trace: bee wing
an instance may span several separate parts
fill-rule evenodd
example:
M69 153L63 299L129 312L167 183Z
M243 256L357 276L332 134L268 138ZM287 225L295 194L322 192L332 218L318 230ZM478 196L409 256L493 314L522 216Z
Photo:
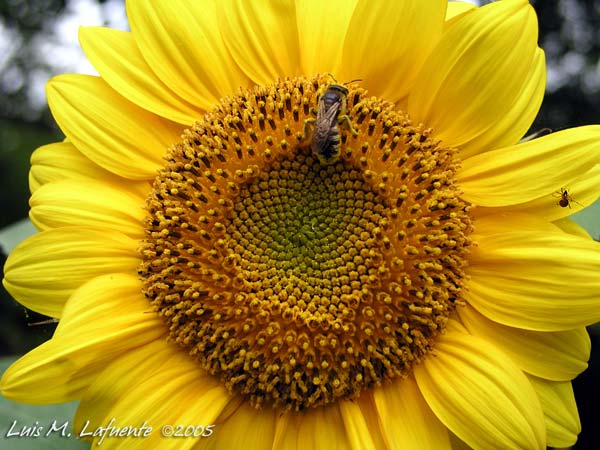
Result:
M339 112L341 107L342 102L343 101L339 100L334 103L326 110L325 102L321 102L319 106L319 113L318 118L325 122L330 126L336 121Z
M315 126L315 130L314 134L317 141L324 144L328 138L331 128L336 125L337 116L341 102L336 102L327 109L325 103L321 102L319 105L319 109Z
M323 155L335 152L331 151L336 149L339 142L339 132L337 124L337 119L342 103L341 98L332 103L327 102L322 98L318 104L318 111L311 143L311 147L313 154L318 155L320 160Z

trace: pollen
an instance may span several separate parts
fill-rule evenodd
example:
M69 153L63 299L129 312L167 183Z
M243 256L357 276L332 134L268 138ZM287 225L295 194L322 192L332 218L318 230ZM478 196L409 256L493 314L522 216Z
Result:
M145 295L166 324L170 339L181 346L206 371L219 378L231 392L246 397L256 408L268 405L284 410L300 410L360 396L361 392L396 377L408 377L414 365L431 352L450 315L462 301L471 230L470 206L462 198L454 178L457 167L456 149L443 146L430 129L412 124L408 116L386 101L370 96L356 83L348 84L347 113L354 132L340 126L340 157L333 164L324 164L311 152L311 138L303 133L305 120L314 119L319 97L332 81L325 75L311 79L295 78L244 91L224 100L211 112L206 114L170 149L147 202L146 236L141 245L142 264L139 269Z

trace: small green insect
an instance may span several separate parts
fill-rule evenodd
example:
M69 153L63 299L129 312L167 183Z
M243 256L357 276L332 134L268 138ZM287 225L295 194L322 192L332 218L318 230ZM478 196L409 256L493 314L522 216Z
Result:
M349 91L345 86L338 84L329 84L323 95L318 98L318 109L316 118L306 119L304 123L303 132L303 139L306 138L309 125L314 127L310 145L312 152L319 160L323 164L331 164L336 162L339 158L341 150L341 141L339 125L345 125L354 136L359 134L353 127L350 118L347 114L347 102L346 98Z

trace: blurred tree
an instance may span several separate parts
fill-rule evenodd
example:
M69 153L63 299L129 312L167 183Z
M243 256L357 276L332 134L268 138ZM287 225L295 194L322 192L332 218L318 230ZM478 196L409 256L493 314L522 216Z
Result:
M600 123L600 0L531 0L538 15L540 27L540 44L546 54L548 70L547 92L540 112L532 129L547 127L557 130L587 124Z
M124 11L123 0L0 0L0 96L4 100L0 105L0 117L42 123L50 127L53 123L43 95L45 82L52 76L58 73L75 71L82 62L81 53L78 49L76 34L65 36L65 32L69 27L71 18L80 23L91 18L94 25L107 24L111 22L109 15L113 9L104 7L117 2L120 10ZM74 23L72 28L75 34L78 23Z
M53 72L49 62L42 60L39 56L38 50L34 44L41 39L48 38L52 33L53 25L65 8L66 4L65 0L0 0L0 28L3 44L2 55L0 62L0 95L4 100L0 105L0 117L31 121L37 121L43 118L46 123L50 124L50 117L47 108L40 108L40 104L32 104L30 87L39 82L41 77L49 77Z

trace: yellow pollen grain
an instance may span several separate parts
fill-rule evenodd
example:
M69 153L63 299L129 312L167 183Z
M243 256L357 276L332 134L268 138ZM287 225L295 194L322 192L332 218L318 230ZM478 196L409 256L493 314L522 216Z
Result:
M168 326L170 339L185 348L202 369L218 377L231 392L246 397L253 405L298 410L358 397L362 392L393 378L408 376L413 366L434 348L436 338L461 300L471 224L468 208L455 184L456 151L442 145L431 130L415 125L391 104L366 94L357 82L348 85L347 112L357 136L340 126L341 148L339 160L325 166L311 152L311 135L303 135L305 120L314 119L319 97L333 80L326 74L312 79L296 78L244 91L225 99L183 134L182 141L171 148L147 202L146 236L139 249L143 261L139 269L147 299Z

